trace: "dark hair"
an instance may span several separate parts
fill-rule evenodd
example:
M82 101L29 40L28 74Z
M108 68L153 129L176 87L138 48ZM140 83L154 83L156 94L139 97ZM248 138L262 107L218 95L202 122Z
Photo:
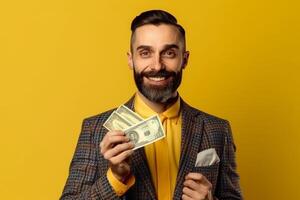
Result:
M185 45L185 31L183 27L179 24L177 23L177 19L171 14L165 11L161 10L148 10L150 11L146 11L135 17L131 24L131 32L132 30L131 39L136 29L141 26L149 24L158 25L163 24L167 24L172 25L176 27L180 33L182 37L184 42L184 47Z

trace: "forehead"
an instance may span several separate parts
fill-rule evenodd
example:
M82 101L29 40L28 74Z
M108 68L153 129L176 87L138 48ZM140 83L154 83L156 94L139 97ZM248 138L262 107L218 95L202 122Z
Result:
M156 25L148 24L150 25L144 25L140 27L137 28L134 33L132 43L134 49L141 45L145 45L155 47L153 48L158 48L163 46L167 44L175 44L182 48L183 46L183 42L180 36L180 32L179 31L175 26L171 25L164 24Z

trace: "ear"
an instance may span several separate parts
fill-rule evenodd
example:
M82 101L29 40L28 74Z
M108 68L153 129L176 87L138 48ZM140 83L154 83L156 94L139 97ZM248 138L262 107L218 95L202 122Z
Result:
M188 63L190 53L191 52L188 51L184 52L183 59L182 68L185 69Z
M127 52L128 64L129 67L132 71L133 67L133 63L132 56L131 52Z

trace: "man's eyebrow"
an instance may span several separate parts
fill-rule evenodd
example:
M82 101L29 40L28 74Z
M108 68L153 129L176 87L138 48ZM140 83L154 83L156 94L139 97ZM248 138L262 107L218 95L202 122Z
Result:
M178 49L179 49L179 46L176 44L168 44L166 45L165 45L163 49L166 50L173 48Z
M165 46L164 44L163 51L173 48L178 49L179 49L179 46L176 44L166 44ZM145 45L141 45L136 48L137 51L141 49L147 50L151 50L153 48L151 46Z
M145 45L141 45L137 47L136 50L144 49L149 50L151 49L151 46Z

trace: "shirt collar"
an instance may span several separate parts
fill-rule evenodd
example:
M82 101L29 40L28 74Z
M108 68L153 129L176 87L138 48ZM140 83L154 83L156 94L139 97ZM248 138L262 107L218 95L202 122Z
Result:
M136 112L141 116L144 118L147 118L153 115L158 114L167 118L176 118L179 116L180 110L180 98L179 96L174 104L162 113L157 113L150 108L141 98L139 95L139 94L136 93L134 101L134 105L135 111Z

